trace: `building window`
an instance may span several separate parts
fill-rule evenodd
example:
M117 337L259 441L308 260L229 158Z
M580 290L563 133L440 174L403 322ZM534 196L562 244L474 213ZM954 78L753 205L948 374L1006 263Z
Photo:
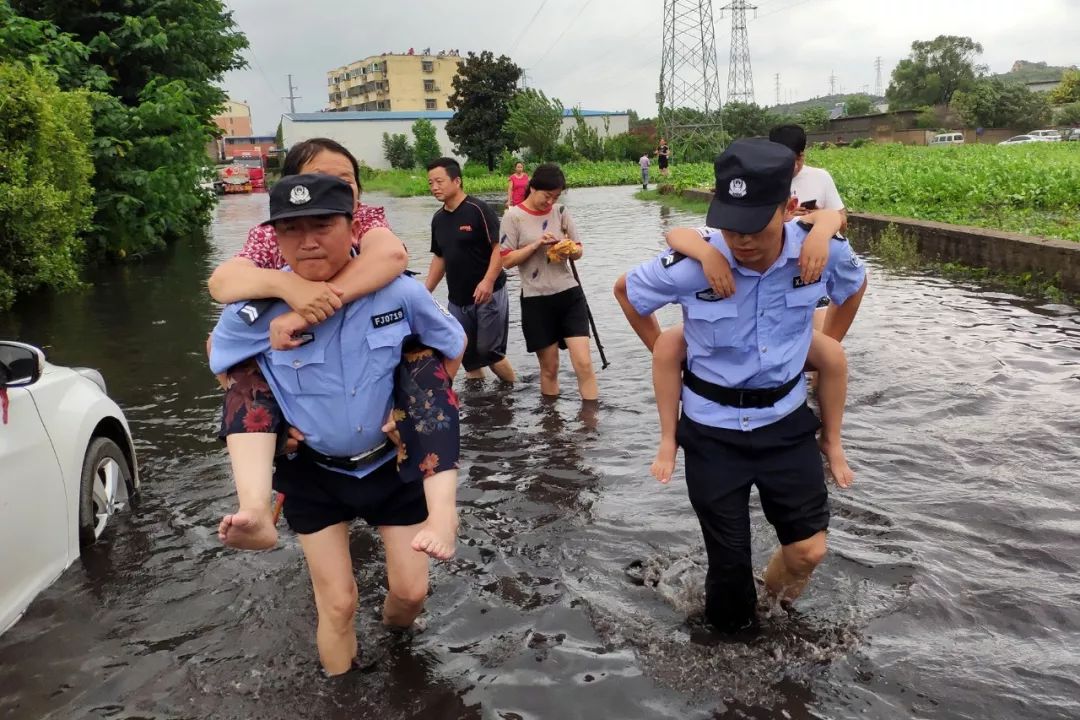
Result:
M425 102L426 110L437 110L437 101L434 99L426 99Z
M424 92L435 92L436 90L435 80L424 80Z
M422 72L430 73L434 71L434 63L431 61L422 61Z

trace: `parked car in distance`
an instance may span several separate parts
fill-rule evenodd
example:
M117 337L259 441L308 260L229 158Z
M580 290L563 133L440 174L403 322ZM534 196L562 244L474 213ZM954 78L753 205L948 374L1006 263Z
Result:
M1037 130L1029 132L1028 135L1044 141L1058 142L1062 140L1062 135L1057 129L1044 129L1042 130Z
M964 133L954 132L944 133L935 135L929 142L929 146L960 144L964 144Z
M33 599L79 557L82 548L92 544L104 534L113 514L129 505L139 488L138 468L128 423L121 409L109 398L100 372L87 368L69 368L49 364L40 349L23 343L0 341L0 464L0 620L0 634L19 619Z
M1063 140L1068 141L1080 141L1080 128L1071 128L1066 130L1063 136Z
M1014 136L1006 140L999 142L998 145L1008 145L1043 142L1045 141L1041 139L1030 135L1017 135L1019 136Z

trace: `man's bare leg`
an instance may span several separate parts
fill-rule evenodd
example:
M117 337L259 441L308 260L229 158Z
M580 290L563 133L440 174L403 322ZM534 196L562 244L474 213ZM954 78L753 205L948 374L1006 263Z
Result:
M226 440L236 487L239 506L238 512L223 517L218 530L219 538L225 545L239 549L252 550L268 549L276 546L278 535L273 522L271 500L271 487L274 455L278 436L272 433L234 433L227 436Z
M458 516L456 506L456 493L458 478L457 470L446 470L424 479L425 498L428 510L428 518L420 527L410 543L412 550L425 553L432 558L438 560L450 560L456 551L456 535L458 527Z
M660 482L666 484L672 477L677 455L676 431L679 407L681 399L682 379L681 367L686 355L686 348L682 325L663 331L654 345L652 362L654 391L660 423L660 442L650 473Z
M339 523L312 534L300 534L299 538L310 572L318 615L317 642L320 660L327 675L338 675L349 671L357 654L357 640L354 622L358 595L349 548L349 535L347 523Z
M504 357L495 363L489 366L495 375L502 381L508 383L514 383L516 380L516 374L508 359Z
M827 550L827 532L821 531L808 539L783 546L774 553L767 567L764 580L767 593L771 596L779 598L782 603L790 603L799 597L808 583L814 570L824 558Z
M424 525L420 524L409 526L380 526L378 531L384 543L387 566L388 591L384 605L383 616L384 625L403 628L409 628L423 609L428 589L429 560L427 554L412 549L412 541Z
M818 399L822 424L819 445L828 462L829 471L839 488L848 488L854 480L854 474L846 458L841 439L841 431L847 392L847 369L846 356L840 343L821 332L814 331L807 359L810 365L818 370Z

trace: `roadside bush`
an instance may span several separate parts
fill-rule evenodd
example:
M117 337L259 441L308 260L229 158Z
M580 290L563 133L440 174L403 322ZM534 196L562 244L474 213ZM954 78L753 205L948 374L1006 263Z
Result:
M78 234L88 228L93 212L91 178L93 170L89 146L92 135L89 95L83 91L61 92L54 76L40 69L29 69L9 62L0 65L0 141L0 310L11 306L16 296L43 286L58 289L77 287L83 246Z
M383 132L383 145L384 157L394 169L408 169L413 167L415 163L413 148L409 143L406 135L399 133L393 135Z

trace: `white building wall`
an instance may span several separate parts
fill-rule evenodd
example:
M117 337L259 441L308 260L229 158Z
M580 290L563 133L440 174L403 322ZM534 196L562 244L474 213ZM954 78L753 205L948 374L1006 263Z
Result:
M586 125L597 130L601 137L608 137L629 132L629 115L611 115L609 116L588 116L584 117ZM563 138L571 130L576 127L576 120L572 115L564 117L562 127ZM607 129L605 132L605 120L607 120Z
M376 169L389 169L390 165L385 158L382 144L383 133L396 134L406 134L411 145L416 141L411 132L414 120L343 120L308 122L297 122L284 115L282 121L282 130L285 147L290 147L299 142L317 137L325 137L341 143L362 163ZM453 145L446 133L446 120L436 119L431 121L436 128L436 136L443 154L464 163L465 158L456 156L453 152Z

